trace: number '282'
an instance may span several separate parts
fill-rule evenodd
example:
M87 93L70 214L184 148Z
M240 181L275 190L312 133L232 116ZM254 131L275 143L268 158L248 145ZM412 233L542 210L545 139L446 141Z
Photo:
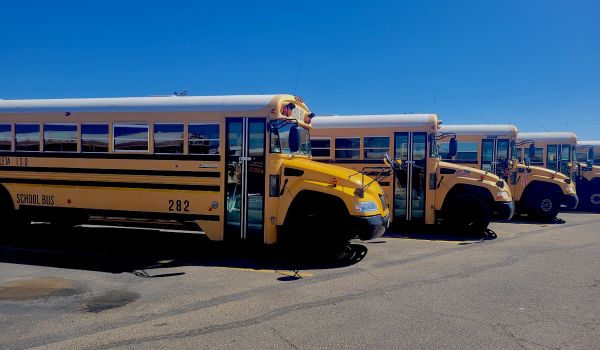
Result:
M189 208L190 204L189 200L169 200L169 205L168 210L172 212L174 211L179 212L189 212Z

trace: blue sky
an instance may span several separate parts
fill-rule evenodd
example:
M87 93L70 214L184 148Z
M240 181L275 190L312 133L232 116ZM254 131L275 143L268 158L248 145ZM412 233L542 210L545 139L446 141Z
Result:
M576 132L580 139L600 139L600 1L555 0L501 1L268 1L80 1L1 1L0 27L0 99L132 96L166 94L186 90L194 95L295 93L305 98L312 111L318 114L438 113L446 124L475 124L514 123L523 131L568 130Z

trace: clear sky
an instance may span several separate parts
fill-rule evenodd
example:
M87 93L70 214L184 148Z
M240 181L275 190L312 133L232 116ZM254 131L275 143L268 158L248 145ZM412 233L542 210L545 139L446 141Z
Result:
M475 124L514 123L523 131L575 131L581 139L600 139L600 0L398 1L124 1L22 1L0 0L0 99L135 96L160 95L186 90L193 95L295 93L305 98L312 111L318 114L438 113L446 124Z

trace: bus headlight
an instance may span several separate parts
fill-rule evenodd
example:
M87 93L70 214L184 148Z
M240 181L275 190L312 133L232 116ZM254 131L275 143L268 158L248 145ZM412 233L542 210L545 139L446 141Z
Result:
M508 192L506 191L498 191L496 194L496 200L505 201L510 201L510 196Z
M376 203L371 201L362 201L360 202L356 202L355 205L355 211L359 213L363 213L373 211L377 211L378 209Z

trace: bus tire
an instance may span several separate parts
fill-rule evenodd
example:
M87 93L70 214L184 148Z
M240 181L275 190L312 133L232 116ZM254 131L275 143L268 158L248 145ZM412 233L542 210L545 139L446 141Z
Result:
M11 231L19 228L23 226L26 222L21 213L17 210L15 210L12 198L8 192L4 187L0 186L0 222L2 222L4 227Z
M459 194L448 200L445 207L445 221L450 228L459 231L456 233L463 235L482 235L488 227L491 219L491 212L487 203L478 197L471 194Z
M586 201L586 207L590 210L596 212L600 212L600 181L593 181L590 187L591 187L590 190L585 199Z
M297 195L289 209L283 228L282 244L286 246L293 245L304 245L308 244L326 247L345 245L351 238L349 234L351 230L347 226L349 215L343 203L337 198L315 192L305 191Z
M540 191L535 194L533 194L531 200L528 201L528 214L535 218L543 220L551 220L557 217L560 207L560 198L558 194L552 191Z

